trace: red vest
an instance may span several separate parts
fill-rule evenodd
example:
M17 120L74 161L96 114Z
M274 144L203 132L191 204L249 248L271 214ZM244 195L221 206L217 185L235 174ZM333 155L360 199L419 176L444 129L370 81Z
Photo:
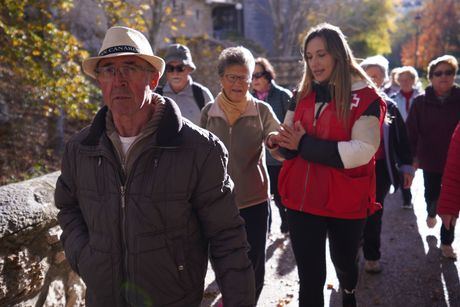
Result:
M375 200L375 161L374 157L367 164L351 169L340 169L304 160L299 155L293 159L284 161L279 178L279 189L283 204L288 208L316 215L349 219L357 219L364 218L382 207ZM308 135L321 139L337 141L351 141L351 133L353 125L369 106L373 102L380 98L381 113L380 124L385 116L385 103L371 87L366 87L352 92L351 109L348 128L344 126L338 118L334 101L328 103L324 110L316 121L316 125L314 127L315 96L317 95L313 92L299 102L295 111L294 122L300 120Z

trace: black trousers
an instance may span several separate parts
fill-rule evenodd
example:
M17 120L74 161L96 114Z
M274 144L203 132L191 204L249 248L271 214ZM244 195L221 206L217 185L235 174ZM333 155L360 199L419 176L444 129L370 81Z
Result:
M270 182L270 193L273 194L273 198L276 206L277 206L280 215L281 221L281 230L287 229L287 225L286 208L282 204L280 195L278 191L278 180L280 171L282 166L280 165L267 165ZM271 229L272 216L271 218L272 213L270 210L269 223L269 229Z
M256 303L264 286L265 262L265 254L267 230L268 212L268 201L246 208L240 210L241 217L245 220L248 243L250 244L250 248L248 255L252 263L255 273Z
M423 171L424 183L425 190L424 195L426 203L428 216L432 217L436 217L436 209L438 200L440 195L442 178L442 174L433 172ZM451 227L450 230L447 230L444 225L441 225L440 236L442 244L447 245L451 245L454 240L455 231L455 227Z
M412 199L411 189L409 188L405 189L405 188L401 186L401 190L402 194L403 202L406 203L411 203ZM404 183L402 181L402 183L401 185Z
M352 220L324 217L287 209L288 222L292 246L297 264L299 278L300 282L299 297L299 306L304 307L311 307L324 306L324 302L323 291L326 278L326 255L325 251L326 237L329 238L330 255L333 263L342 289L350 290L355 289L358 279L358 251L365 221L365 219L356 219Z
M376 201L382 204L382 209L367 218L363 234L363 252L365 260L379 260L381 256L380 251L381 240L380 239L381 234L383 210L384 200L389 191L391 184L385 161L382 159L376 161Z

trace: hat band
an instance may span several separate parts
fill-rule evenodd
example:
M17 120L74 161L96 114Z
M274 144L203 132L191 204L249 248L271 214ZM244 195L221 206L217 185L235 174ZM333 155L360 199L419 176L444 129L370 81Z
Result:
M136 48L132 46L126 45L118 45L120 46L115 46L108 48L104 50L99 53L99 56L105 56L110 54L126 52L139 53L139 50Z

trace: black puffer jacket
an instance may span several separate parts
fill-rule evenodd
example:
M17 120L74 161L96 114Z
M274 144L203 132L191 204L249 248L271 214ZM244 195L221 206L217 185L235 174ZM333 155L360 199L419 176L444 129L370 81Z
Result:
M57 182L55 202L59 210L58 219L63 231L61 238L69 264L82 278L87 286L87 306L199 306L202 298L209 251L226 306L249 306L254 304L254 277L251 264L247 256L247 244L243 221L233 201L232 192L233 185L226 170L228 156L225 147L214 135L182 119L175 103L167 99L164 114L155 137L147 143L142 152L133 164L130 173L124 176L111 142L105 132L106 106L99 111L91 126L80 132L68 142L63 160L62 173Z

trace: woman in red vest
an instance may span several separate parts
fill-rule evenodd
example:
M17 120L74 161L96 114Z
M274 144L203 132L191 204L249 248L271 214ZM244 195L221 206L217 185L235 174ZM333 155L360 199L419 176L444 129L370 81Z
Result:
M285 157L279 180L279 188L283 203L287 208L287 212L290 236L297 264L300 283L299 306L324 306L323 292L326 275L326 257L325 250L326 238L329 238L330 254L335 267L342 291L343 306L357 306L354 293L358 278L358 251L366 218L380 207L375 201L375 164L374 155L380 143L380 129L385 111L385 104L363 70L356 62L343 34L339 28L328 24L321 24L309 31L304 41L302 50L305 64L303 77L298 87L296 98L277 135L270 137L269 144L273 149L279 146L278 152Z

